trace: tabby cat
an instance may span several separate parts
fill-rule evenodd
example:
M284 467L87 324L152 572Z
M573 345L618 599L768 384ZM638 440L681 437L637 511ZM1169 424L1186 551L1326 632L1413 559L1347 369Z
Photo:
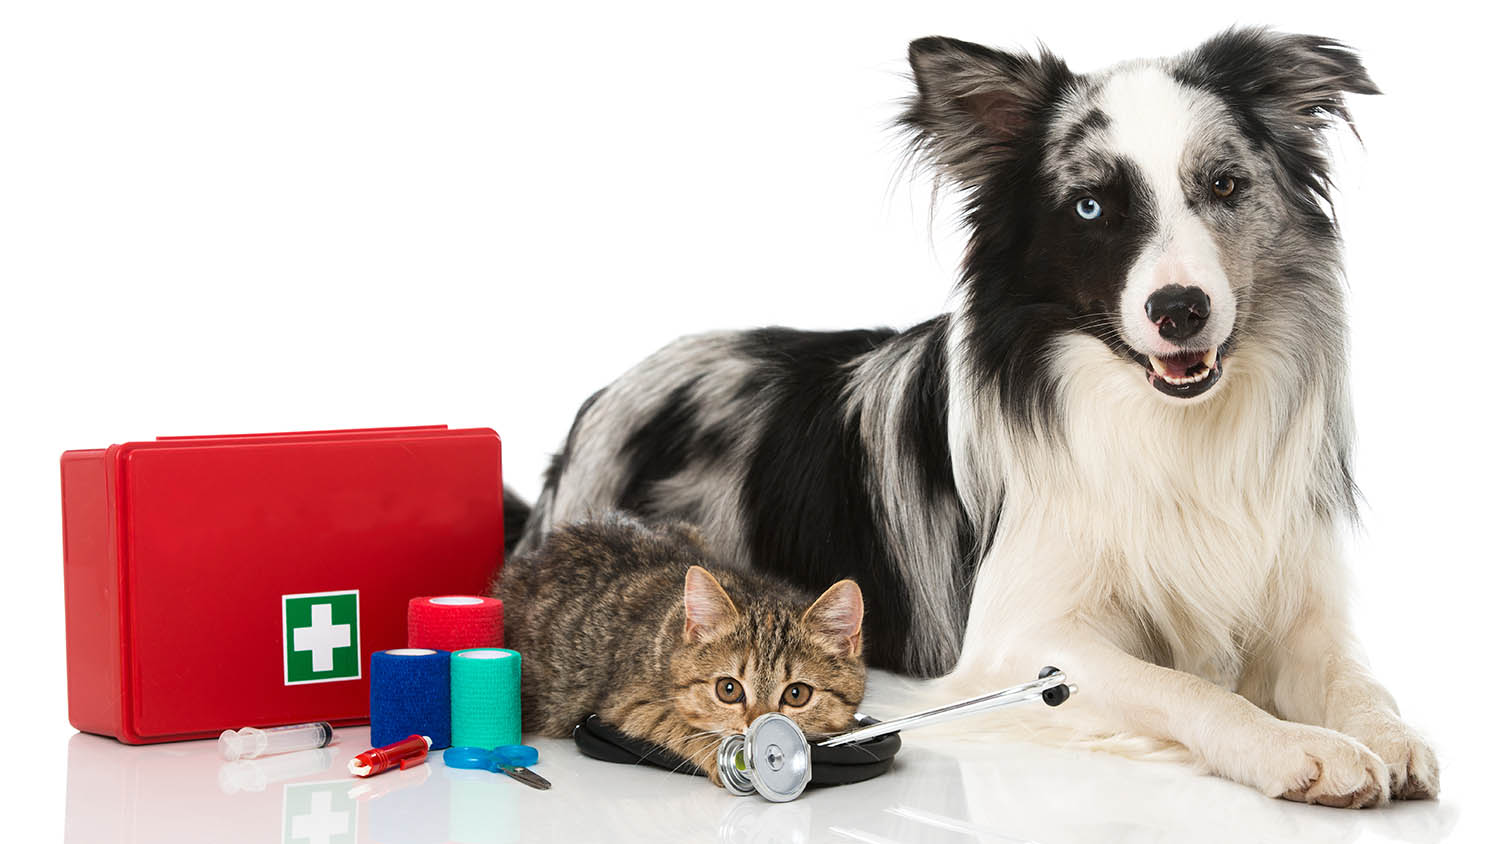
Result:
M764 575L718 568L709 573L710 555L696 529L682 522L650 526L624 514L615 513L557 528L535 552L509 560L490 591L505 602L505 643L523 654L522 705L524 730L554 737L568 736L575 724L593 712L625 733L662 745L705 770L715 785L721 785L714 752L722 735L740 732L761 713L780 712L795 720L808 735L830 734L848 728L864 692L865 670L862 655L863 594L852 580L838 581L817 599Z

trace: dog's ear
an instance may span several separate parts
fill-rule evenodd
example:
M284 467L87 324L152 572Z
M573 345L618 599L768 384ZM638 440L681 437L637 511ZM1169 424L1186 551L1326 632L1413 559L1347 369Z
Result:
M910 42L909 59L917 89L898 123L912 134L912 151L926 156L939 171L963 189L977 187L997 166L1015 158L1026 140L1037 132L1044 112L1074 78L1062 61L1044 50L1037 56L1008 53L949 38L929 37Z
M1342 42L1322 36L1276 33L1264 28L1236 28L1220 33L1178 60L1173 72L1180 81L1208 90L1222 97L1252 135L1271 143L1283 168L1306 198L1329 199L1329 170L1324 132L1338 125L1353 126L1345 98L1346 94L1376 95L1380 93L1356 52Z
M1342 42L1322 36L1278 33L1262 28L1236 28L1220 33L1179 60L1176 74L1184 81L1217 92L1233 104L1248 107L1260 112L1274 112L1304 128L1322 130L1335 120L1350 121L1344 95L1348 93L1372 95L1380 93L1356 52Z

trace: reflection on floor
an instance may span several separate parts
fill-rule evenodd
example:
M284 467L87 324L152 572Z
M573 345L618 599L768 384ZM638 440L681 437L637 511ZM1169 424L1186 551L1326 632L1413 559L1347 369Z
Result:
M583 759L567 740L537 740L542 759L535 769L555 783L551 792L536 792L496 774L445 768L437 755L426 765L361 781L345 775L346 761L369 746L367 729L341 729L332 748L224 764L211 741L136 747L80 733L69 740L66 834L68 844L199 841L341 844L348 842L489 844L493 842L662 840L738 842L1062 842L1362 840L1439 841L1453 829L1459 813L1450 803L1413 803L1359 813L1270 800L1248 789L1177 767L1025 745L925 741L913 733L891 773L863 784L810 791L795 803L779 804L731 796L698 778Z

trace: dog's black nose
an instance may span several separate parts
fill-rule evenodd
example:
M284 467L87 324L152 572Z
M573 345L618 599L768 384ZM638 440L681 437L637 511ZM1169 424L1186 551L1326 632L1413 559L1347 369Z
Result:
M1210 299L1200 287L1185 287L1173 284L1160 288L1147 299L1145 306L1147 316L1157 327L1161 338L1173 342L1180 342L1191 338L1201 330L1210 313Z

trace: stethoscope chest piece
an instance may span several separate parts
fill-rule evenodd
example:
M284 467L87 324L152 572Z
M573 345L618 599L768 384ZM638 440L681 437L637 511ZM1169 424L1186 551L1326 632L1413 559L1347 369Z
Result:
M788 717L777 713L767 713L757 718L743 735L730 735L722 741L717 752L719 775L726 789L739 797L755 793L772 802L789 802L800 796L812 779L812 756L809 744L800 727Z

